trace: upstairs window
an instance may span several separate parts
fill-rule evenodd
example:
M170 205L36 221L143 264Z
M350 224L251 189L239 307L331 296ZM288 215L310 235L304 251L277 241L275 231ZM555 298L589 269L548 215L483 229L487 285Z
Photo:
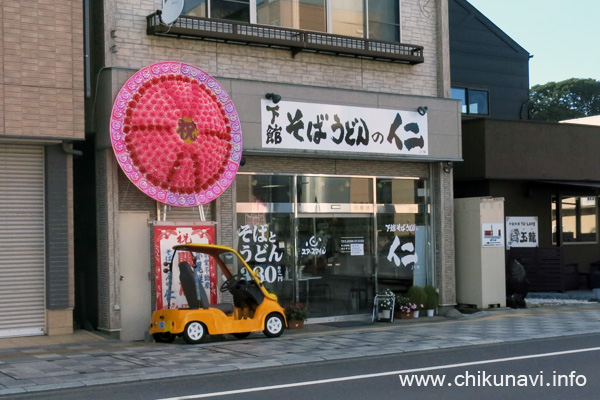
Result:
M489 115L489 96L488 91L464 88L457 88L453 87L451 90L451 98L461 100L461 113L469 115Z
M347 36L358 37L365 37L364 24L364 7L363 0L330 0L331 12L331 33Z
M400 25L399 23L400 7L399 1L381 0L369 0L367 4L368 6L368 38L376 40L381 40L399 42L400 40Z
M243 22L250 22L250 0L186 0L184 3L184 8L181 14L186 15L200 17L209 17L217 19L222 19Z
M319 32L384 41L400 42L400 11L399 0L185 0L183 15L246 22Z
M185 15L199 17L208 17L207 6L207 0L184 0L184 7L181 14Z
M250 0L209 0L210 4L211 18L231 20L242 22L250 22L250 11L249 6Z
M256 23L260 24L299 29L322 32L326 31L327 24L326 5L326 0L256 0L257 12L257 19Z

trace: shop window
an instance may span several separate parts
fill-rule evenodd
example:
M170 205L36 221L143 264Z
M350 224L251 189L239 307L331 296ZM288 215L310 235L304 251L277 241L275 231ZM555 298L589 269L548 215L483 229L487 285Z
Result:
M297 189L299 203L307 203L354 204L373 204L373 199L372 180L368 178L352 177L335 177L313 176L303 176L298 178Z
M553 243L557 244L558 235L561 235L562 243L597 243L597 197L560 197L560 203L555 196L552 198L552 217ZM560 224L556 223L560 218Z
M293 294L293 274L294 268L293 249L294 243L292 234L293 226L293 177L288 175L264 175L239 173L236 178L237 216L237 249L240 254L263 282L266 288L277 295L283 303L291 301Z
M424 204L426 201L426 196L425 181L423 180L403 179L379 178L376 185L377 191L377 203L382 205L389 204L415 204L413 205Z
M276 294L282 304L289 303L293 298L293 280L294 272L292 224L293 214L273 213L241 213L237 212L237 233L238 251L242 257L253 270L269 291Z
M414 284L425 286L427 280L426 275L426 251L427 215L418 213L382 213L377 215L378 237L378 279L389 286L399 285L398 289L406 289Z
M434 281L431 254L430 210L427 180L416 178L381 178L358 176L284 175L268 175L241 173L236 176L237 216L237 250L264 283L267 289L277 294L283 304L296 300L305 303L309 308L313 317L368 313L372 308L372 300L377 286L403 292L415 284L424 286Z
M489 115L489 95L487 91L464 88L453 88L451 90L451 98L461 100L461 113L469 115Z
M377 220L377 230L378 282L384 287L388 287L395 291L404 291L414 284L424 286L433 279L426 267L428 255L427 246L429 231L429 211L426 180L417 179L378 178L376 182Z
M237 194L237 202L242 203L292 203L292 179L290 176L276 175L243 175L238 175L236 188Z

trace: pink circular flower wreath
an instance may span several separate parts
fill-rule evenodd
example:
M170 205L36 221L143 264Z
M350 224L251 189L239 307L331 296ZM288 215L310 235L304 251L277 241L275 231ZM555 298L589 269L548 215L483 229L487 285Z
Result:
M207 203L215 199L231 184L238 170L242 148L242 135L238 114L228 94L212 77L201 70L190 65L174 62L164 62L151 65L138 71L125 84L119 92L115 101L111 117L111 140L118 162L125 173L134 184L149 196L164 203L177 206L195 206Z

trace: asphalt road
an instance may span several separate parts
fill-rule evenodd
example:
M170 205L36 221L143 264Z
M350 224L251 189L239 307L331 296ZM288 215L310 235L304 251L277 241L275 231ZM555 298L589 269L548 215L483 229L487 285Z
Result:
M356 399L483 399L489 400L513 398L536 399L597 399L600 391L600 379L596 378L600 359L600 335L595 334L456 348L415 352L378 357L372 357L225 373L113 385L10 396L15 399L58 399L175 400L208 398L230 400L260 399L264 400L288 398L303 399L349 400ZM418 385L416 379L429 379L428 384Z

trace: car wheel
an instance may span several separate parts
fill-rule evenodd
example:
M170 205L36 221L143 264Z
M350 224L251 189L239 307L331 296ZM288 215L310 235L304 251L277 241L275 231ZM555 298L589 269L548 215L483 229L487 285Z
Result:
M172 332L164 332L162 333L154 333L153 336L155 342L160 343L171 343L175 340L176 336L172 334L170 333Z
M264 334L268 337L272 338L279 337L283 332L285 326L283 318L278 313L273 313L268 315L265 321L265 325Z
M243 339L247 338L250 334L250 332L246 332L242 333L233 333L232 335L238 339Z
M187 324L183 332L183 337L185 341L189 344L197 344L203 341L206 336L207 330L203 323L196 321L192 321Z

